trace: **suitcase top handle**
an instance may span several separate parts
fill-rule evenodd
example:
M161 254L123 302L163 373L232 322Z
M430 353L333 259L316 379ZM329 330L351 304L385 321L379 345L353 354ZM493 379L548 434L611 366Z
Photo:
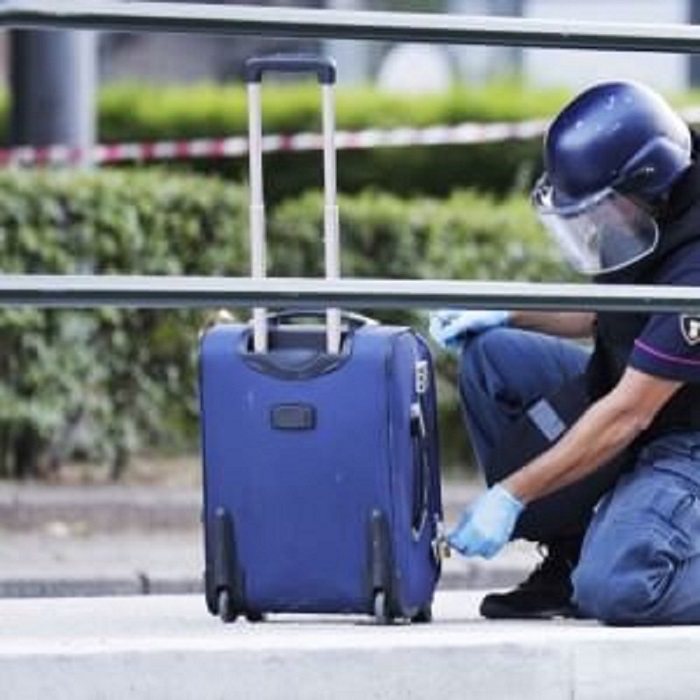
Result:
M250 83L261 83L263 73L272 71L290 73L315 73L320 84L333 84L336 80L336 65L333 59L327 57L312 55L284 55L283 54L249 58L245 61L244 70L245 82Z
M291 324L309 319L314 319L318 320L326 317L326 310L314 309L289 309L285 310L268 313L268 320L270 324L277 325ZM356 329L369 325L374 326L378 325L378 321L367 316L355 312L347 311L341 311L341 320L346 323L349 328Z

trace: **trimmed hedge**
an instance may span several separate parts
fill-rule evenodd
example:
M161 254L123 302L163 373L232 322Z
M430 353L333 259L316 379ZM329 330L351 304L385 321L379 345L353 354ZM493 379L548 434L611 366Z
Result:
M87 449L91 457L110 460L117 474L136 445L145 442L175 447L192 440L196 408L193 389L193 362L200 314L190 311L133 311L108 308L92 311L15 308L0 310L0 365L2 372L0 411L0 474L21 475L34 473L61 460L77 427L89 425ZM104 171L88 173L0 172L0 226L3 232L0 266L4 272L54 273L241 274L244 254L241 232L247 224L245 193L214 180L136 171L125 173Z
M442 196L457 188L474 188L501 193L528 187L539 169L540 139L487 144L345 150L339 154L338 181L340 191L355 193L382 182L382 189L404 196L427 194ZM554 114L569 95L562 90L530 90L515 82L501 82L478 88L464 87L436 95L403 96L371 88L339 88L337 94L337 125L339 129L387 128L405 126L421 127L467 121L515 121ZM184 139L203 136L220 137L247 134L247 112L245 87L201 85L190 88L119 85L106 88L100 98L100 136L107 141L166 139ZM263 90L265 132L290 133L320 130L319 90L315 84L269 83ZM322 184L319 153L281 152L266 156L266 172L275 174L267 178L266 197L271 204ZM221 174L243 183L247 178L247 159L197 160L179 166L210 174Z
M0 309L0 368L0 474L11 475L33 474L57 465L76 441L89 457L110 461L117 476L133 450L143 445L164 449L193 448L197 442L196 361L198 332L207 314L197 311L99 309L87 310ZM215 179L153 172L103 170L98 172L0 172L0 222L4 235L0 264L3 271L40 273L247 274L247 192ZM529 279L563 279L563 270L540 231L525 199L513 196L501 201L466 191L444 201L426 198L405 201L387 194L369 192L340 200L344 274L348 276L401 278L442 277ZM270 273L276 275L322 274L322 196L309 192L299 199L287 201L270 214ZM461 431L455 427L456 404L449 392L444 394L445 441L465 446ZM364 309L383 319L424 327L425 313ZM449 359L440 360L449 376Z
M352 194L381 183L382 189L403 196L429 195L445 196L455 189L473 188L502 195L528 189L541 169L541 138L485 144L346 150L339 154L339 190ZM401 126L429 126L467 121L489 122L551 117L572 95L565 89L533 89L518 81L500 81L481 86L460 86L446 92L432 95L403 95L383 92L375 88L339 87L337 94L337 122L340 129L387 128ZM99 94L98 131L100 140L110 142L244 135L247 130L245 87L238 85L159 86L143 84L117 84L104 87ZM265 129L269 132L293 133L320 129L318 86L310 83L270 83L263 89ZM270 204L321 185L321 173L319 153L271 153L266 160L267 173L275 173L267 182L267 199ZM189 161L169 164L172 169L218 175L243 183L247 177L246 158ZM7 96L0 94L0 133L7 133ZM691 92L673 99L679 105L697 104L697 93Z
M471 188L503 195L515 191L528 191L541 170L541 138L464 145L393 147L342 151L339 155L338 182L340 191L356 193L380 183L382 189L404 197L425 195L444 196L455 190ZM533 118L550 118L573 96L569 89L534 88L516 80L500 80L481 86L461 85L443 93L427 95L404 95L380 91L373 87L339 87L336 100L338 128L351 130L408 126L423 127L464 122L516 122ZM158 86L124 84L105 87L99 98L99 137L107 141L166 139L243 135L248 132L245 87L237 85ZM315 83L268 83L263 90L265 131L287 133L320 130L319 91ZM275 177L267 177L266 196L270 204L321 185L320 154L280 152L267 155L265 169ZM207 174L219 174L242 183L247 180L247 163L244 157L230 160L195 160L176 166ZM672 97L673 103L683 107L698 103L698 91Z
M382 189L404 197L428 194L442 197L457 189L472 188L501 195L514 191L528 191L541 169L541 138L478 144L345 150L339 154L338 182L340 190L352 194L380 184ZM441 94L405 95L385 92L373 87L338 87L336 100L338 128L351 130L408 126L423 127L464 122L516 122L533 118L550 118L573 96L568 89L534 88L516 80L500 80L481 86L460 85ZM248 133L245 88L239 85L208 85L168 87L124 84L105 87L100 98L100 138L111 141L241 135ZM264 124L266 132L289 133L320 130L319 89L314 83L270 83L263 88ZM320 156L316 153L270 153L266 159L267 177L266 198L271 204L321 185ZM178 166L209 174L219 174L243 183L247 178L247 161L240 158L232 160L195 160ZM697 104L698 94L690 92L672 99L678 105Z
M387 128L402 126L428 126L472 121L487 122L543 117L554 114L570 96L569 91L533 89L513 81L493 83L480 87L460 87L446 92L427 95L404 95L382 91L371 87L339 87L336 92L337 126L342 129ZM125 83L104 87L99 98L100 132L103 139L114 140L176 138L191 138L208 135L221 137L247 133L247 107L245 87L240 85L161 86ZM284 83L266 82L262 91L264 128L272 132L292 132L321 129L319 89L315 83Z
M446 199L423 197L404 200L387 193L367 191L357 196L340 196L339 201L343 255L343 274L350 277L500 279L561 279L568 275L557 254L542 230L526 198L516 195L500 198L471 191L456 192ZM274 274L289 274L300 267L321 275L322 256L322 195L315 191L276 206L270 221L271 243L280 246L293 241L297 247L293 253L287 245L283 259L270 261Z

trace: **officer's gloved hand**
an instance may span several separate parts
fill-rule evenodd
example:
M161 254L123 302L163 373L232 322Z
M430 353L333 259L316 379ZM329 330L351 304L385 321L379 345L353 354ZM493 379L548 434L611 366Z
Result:
M466 556L480 556L489 559L496 555L511 538L517 520L524 507L522 503L500 484L496 484L481 495L466 511L457 527L446 537L450 546Z
M473 310L443 309L431 313L429 320L429 332L432 338L442 347L446 349L458 349L465 338L494 327L506 325L510 317L510 312L501 310Z

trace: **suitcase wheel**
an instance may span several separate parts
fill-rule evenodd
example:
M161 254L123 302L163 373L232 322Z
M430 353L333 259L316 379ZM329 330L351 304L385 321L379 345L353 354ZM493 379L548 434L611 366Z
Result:
M247 611L245 616L248 621L252 623L256 623L264 621L265 617L264 614L258 611Z
M392 624L393 616L391 612L388 599L385 592L382 590L378 590L375 594L373 603L374 617L377 624L384 625Z
M229 623L234 622L238 616L238 611L233 608L233 599L230 590L224 587L219 590L217 598L217 604L218 614L223 623Z
M432 608L430 604L428 604L412 616L411 622L416 623L431 623L433 618L432 613Z

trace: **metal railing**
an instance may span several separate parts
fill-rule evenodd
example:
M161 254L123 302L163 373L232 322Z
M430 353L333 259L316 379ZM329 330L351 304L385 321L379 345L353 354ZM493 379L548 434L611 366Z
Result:
M466 281L362 279L271 278L256 280L251 278L118 275L0 275L0 306L87 307L104 305L145 308L214 307L231 305L256 306L280 304L302 308L317 308L328 305L347 307L388 307L431 308L449 305L486 308L573 309L591 310L598 309L653 312L688 311L700 308L700 288L675 286L608 285Z
M73 0L69 3L52 0L8 0L0 4L0 27L52 29L63 28L120 31L146 31L221 34L263 34L282 37L310 37L461 44L508 45L554 48L668 52L700 52L700 27L677 24L626 24L536 20L524 18L478 17L442 14L323 10L254 6ZM273 278L262 280L217 277L125 276L0 275L0 306L27 305L46 307L75 307L120 306L145 308L280 305L358 307L402 307L425 308L449 305L486 308L597 309L636 311L691 311L700 309L700 288L677 287L599 286L588 284L566 284L347 279L332 281L319 279Z
M68 2L53 0L7 0L0 4L0 26L30 28L67 28L124 31L191 32L217 34L264 34L282 37L315 37L440 43L513 45L549 48L601 49L624 51L700 52L700 27L679 24L615 23L539 20L525 18L479 17L450 14L327 10L297 8L177 3L122 2L111 0L72 0Z

